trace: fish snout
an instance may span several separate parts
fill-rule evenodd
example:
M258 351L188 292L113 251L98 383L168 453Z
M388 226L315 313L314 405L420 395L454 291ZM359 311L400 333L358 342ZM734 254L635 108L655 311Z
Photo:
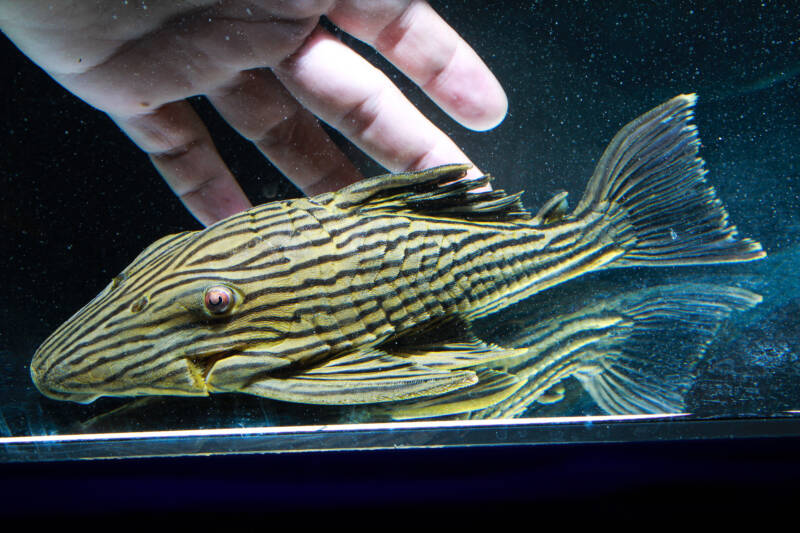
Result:
M129 349L111 354L101 351L94 353L79 349L65 353L40 349L35 353L30 366L31 377L37 389L48 398L84 403L90 403L101 396L128 397L148 395L207 396L208 391L204 380L181 350L171 351L156 347L142 351L134 343ZM161 350L166 352L157 358Z
M41 393L51 399L81 403L92 403L99 395L92 392L78 390L80 383L70 378L69 374L62 368L47 363L47 358L37 351L31 363L30 372L33 383Z

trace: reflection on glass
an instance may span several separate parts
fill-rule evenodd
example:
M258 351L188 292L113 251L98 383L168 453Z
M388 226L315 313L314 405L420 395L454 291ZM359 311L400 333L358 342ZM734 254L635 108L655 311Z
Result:
M524 382L513 395L493 406L470 414L472 418L524 416L535 402L546 404L564 399L563 380L569 377L577 379L596 404L607 414L680 413L685 409L684 395L691 387L696 367L722 323L732 312L747 309L761 301L761 296L743 289L714 285L681 284L642 289L602 300L572 313L545 320L538 317L532 322L520 318L504 341L510 346L527 348L527 353L504 365L504 370Z

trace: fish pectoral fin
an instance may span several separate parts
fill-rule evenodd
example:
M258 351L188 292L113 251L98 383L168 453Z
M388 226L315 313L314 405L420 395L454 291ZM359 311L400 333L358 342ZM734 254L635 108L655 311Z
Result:
M478 340L473 341L449 343L444 345L424 346L413 348L408 347L401 351L391 352L432 369L443 370L449 370L469 368L477 366L499 364L504 360L515 358L527 354L528 350L524 348L506 348Z
M478 381L475 373L467 370L453 371L430 368L415 361L387 353L378 349L367 349L354 352L331 360L322 365L301 371L288 377L274 376L252 379L239 391L273 399L300 403L348 405L388 402L441 394L472 385Z
M414 419L447 416L470 412L488 407L504 400L516 392L525 382L514 376L506 373L488 369L477 370L478 383L474 385L431 398L427 398L411 402L404 402L396 405L383 408L390 417L396 420Z
M250 348L231 355L227 355L218 359L212 363L206 372L204 379L208 390L219 392L238 392L256 377L262 374L271 372L289 365L292 361L276 356L272 353L254 348Z

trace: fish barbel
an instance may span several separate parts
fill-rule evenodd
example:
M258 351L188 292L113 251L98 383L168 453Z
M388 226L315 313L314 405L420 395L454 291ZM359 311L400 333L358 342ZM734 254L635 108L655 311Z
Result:
M488 184L490 177L466 178L466 165L450 165L412 173L378 176L320 196L268 203L233 216L203 230L167 236L148 247L94 299L47 338L34 355L30 373L38 389L49 398L87 403L101 396L175 395L202 396L217 392L241 392L284 401L318 404L369 404L432 397L479 385L478 369L523 352L482 342L471 331L470 322L589 271L628 266L689 265L749 261L765 256L759 243L739 236L706 178L696 128L691 123L695 95L680 95L643 115L620 130L603 154L580 202L572 212L567 211L566 192L557 195L534 216L522 207L520 193L472 192ZM497 371L486 380L488 393L467 404L442 405L442 412L463 412L489 406L507 397L521 386L519 378Z

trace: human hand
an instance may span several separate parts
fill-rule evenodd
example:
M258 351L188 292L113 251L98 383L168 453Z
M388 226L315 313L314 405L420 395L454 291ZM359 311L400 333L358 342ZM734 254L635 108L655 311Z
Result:
M232 127L249 140L307 195L337 189L362 177L324 132L314 115L322 119L391 171L417 170L441 164L470 161L447 136L426 119L380 71L317 24L322 14L347 33L371 45L420 86L441 108L466 127L477 130L491 129L505 117L507 101L500 85L473 50L425 2L418 0L334 0L302 1L187 0L170 2L106 0L67 2L22 0L0 3L0 26L19 48L64 87L94 107L107 113L149 157L169 185L198 220L207 225L251 206L216 149L207 130L185 98L204 94Z

